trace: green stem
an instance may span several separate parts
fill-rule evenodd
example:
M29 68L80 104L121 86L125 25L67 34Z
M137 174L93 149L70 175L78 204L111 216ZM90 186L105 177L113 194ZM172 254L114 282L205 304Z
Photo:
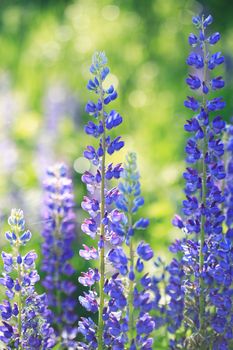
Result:
M61 254L59 247L56 244L54 248L55 250L56 259L55 270L55 278L56 282L58 282L60 278L59 273L59 258ZM58 213L55 216L56 229L55 227L55 243L57 240L57 242L61 240L61 230L60 232L61 226L61 219ZM62 312L61 303L61 301L62 297L60 288L56 288L56 292L55 290L56 296L56 300L57 302L56 307L57 315L60 316ZM59 331L60 329L60 335L61 333L63 324L60 322L57 325ZM59 187L58 190L59 192Z
M18 266L17 267L18 282L20 286L20 289L18 293L18 323L19 341L19 350L22 350L21 339L22 341L22 307L23 309L22 302L22 292L21 288L22 284L22 276L21 265L17 263ZM17 237L16 251L15 249L16 255L16 259L20 254L20 246L19 233L17 228L14 230Z
M204 291L205 287L204 280L202 276L203 269L204 263L204 255L203 250L205 238L205 225L206 219L204 213L201 216L201 223L200 246L199 260L200 276L199 280L200 286L200 296L199 300L200 316L199 314L200 329L202 336L205 332L205 293ZM207 167L205 161L205 156L207 152L208 148L208 142L206 134L206 126L203 129L204 134L203 145L202 172L203 170L202 183L202 203L205 208L206 206L207 184L207 177ZM207 76L207 64L208 62L206 57L207 55L206 43L204 40L203 44L204 74L203 81L206 82ZM206 109L206 102L204 92L203 95L203 108ZM201 28L204 34L204 27Z
M134 338L135 321L134 318L134 286L135 284L133 280L129 281L128 302L128 316L129 320L128 327L129 325L128 336L128 341L129 349ZM132 211L134 199L132 195L133 194L129 195L128 210L127 217L128 221L127 230L129 232L133 225L132 215ZM130 271L134 272L134 250L133 239L132 235L129 239L129 255L130 267Z
M103 154L101 162L101 178L100 201L100 239L102 242L100 250L99 271L100 275L99 286L99 295L100 299L99 304L98 330L97 338L98 344L98 350L103 350L103 332L104 328L103 313L105 297L104 292L105 265L105 246L104 248L105 240L105 228L103 222L104 217L105 213L105 166L106 146L106 132L105 127L104 104L104 95L101 77L100 79L100 96L102 104L102 109L101 114L103 126L103 136L102 140Z
M134 308L133 304L134 296L134 281L130 280L129 285L128 305L129 309L129 330L128 335L129 333L129 346L130 346L134 338L134 327L135 329L134 322ZM133 241L131 236L130 241L130 271L134 272L134 254ZM129 222L130 227L131 226L131 222Z

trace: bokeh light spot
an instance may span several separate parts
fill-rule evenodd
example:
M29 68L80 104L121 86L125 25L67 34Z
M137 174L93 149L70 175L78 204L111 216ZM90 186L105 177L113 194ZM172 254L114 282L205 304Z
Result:
M91 166L91 164L87 159L83 157L80 157L76 159L73 164L73 167L76 172L82 174L86 171L89 171Z
M119 84L119 80L118 79L115 75L110 73L107 77L103 84L103 87L106 88L107 88L111 85L113 85L115 89L117 89Z
M118 6L112 5L108 5L104 7L103 6L102 13L103 18L104 18L109 21L113 21L117 19L120 13L120 10Z
M133 107L138 108L142 107L146 104L147 100L147 97L143 90L135 90L134 91L133 90L129 96L129 102Z

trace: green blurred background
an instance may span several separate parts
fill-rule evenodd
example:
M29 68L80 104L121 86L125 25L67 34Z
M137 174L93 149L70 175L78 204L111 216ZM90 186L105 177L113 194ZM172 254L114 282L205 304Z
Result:
M183 108L183 102L188 92L184 82L188 69L184 63L189 50L187 42L188 35L193 29L191 23L192 16L203 11L207 14L211 13L215 20L212 26L213 31L221 31L222 41L218 45L218 49L223 51L226 57L226 72L221 72L227 77L227 87L223 93L227 103L227 109L223 112L225 119L229 119L233 110L232 90L233 2L225 0L205 0L198 2L190 0L79 0L73 1L63 0L39 0L29 1L1 0L0 13L0 152L1 156L0 201L1 228L0 245L5 246L3 231L11 207L19 207L23 209L29 226L34 234L32 245L39 251L43 195L41 185L46 167L58 161L64 161L70 166L75 184L78 221L81 222L84 214L80 209L80 202L86 191L80 181L82 171L87 167L81 155L86 145L93 141L83 133L83 127L88 118L84 111L85 102L91 97L86 88L92 54L96 50L102 50L106 52L111 70L109 80L115 84L119 93L119 99L113 105L124 116L124 124L118 129L127 143L125 149L117 155L117 161L122 161L127 151L137 151L143 191L146 203L140 214L150 217L151 224L146 238L156 250L156 255L166 256L168 243L177 236L178 232L172 228L171 219L178 210L183 196L184 145L186 136L183 130L183 123L191 114ZM82 240L81 232L78 239Z

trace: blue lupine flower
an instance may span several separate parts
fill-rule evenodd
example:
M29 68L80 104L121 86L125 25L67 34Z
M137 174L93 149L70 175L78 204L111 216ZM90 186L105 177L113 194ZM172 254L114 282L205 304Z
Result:
M198 42L198 38L195 34L191 33L189 36L188 40L190 45L194 47L196 46Z
M96 298L97 298L97 294L95 292L91 291L87 292L89 293L84 292L84 297L80 296L79 299L80 303L86 310L94 313L98 311L98 304ZM80 283L82 283L81 281ZM84 285L86 285L85 283Z
M92 320L91 318L86 318L82 317L79 322L79 331L84 337L88 342L88 346L81 342L78 345L78 349L87 349L93 348L96 349L98 344L97 345L96 336L97 327L96 325Z
M149 245L150 244L144 244L146 243L142 242L138 245L137 249L137 253L140 258L146 261L150 260L154 255L153 251Z
M84 197L82 204L82 208L89 213L90 217L85 219L81 227L83 232L88 235L92 240L98 238L98 248L83 245L84 249L80 250L80 256L87 260L95 259L99 261L99 270L95 269L90 269L79 277L79 282L85 286L93 289L79 298L80 303L90 312L98 312L98 330L96 330L96 326L90 319L82 318L79 322L79 332L83 334L89 349L103 349L105 345L107 348L116 349L120 341L116 335L119 330L116 324L115 309L118 305L115 299L118 294L114 277L110 282L105 279L105 265L106 261L111 261L122 273L126 273L127 260L119 246L123 240L122 234L119 228L121 220L124 220L122 214L112 206L119 196L119 191L117 188L109 189L108 181L114 179L119 179L122 171L121 164L113 165L113 163L106 164L106 154L111 155L122 148L125 145L120 136L113 138L108 134L108 130L118 127L122 122L122 118L119 113L114 110L107 111L106 106L117 98L117 93L112 85L107 88L103 88L103 83L109 73L109 69L106 65L108 60L103 52L98 52L94 54L90 71L94 77L88 83L87 88L98 95L98 102L88 101L86 108L86 112L95 118L95 122L89 121L85 128L87 134L99 139L99 143L98 147L88 146L84 152L84 157L91 161L94 167L93 172L85 172L82 177L83 182L86 183L89 197ZM112 301L112 308L106 311L105 305L108 299L107 296L109 283L114 287L115 293L108 296ZM99 283L99 296L95 291L95 284ZM79 343L80 349L85 349L84 343ZM108 255L106 252L106 242L108 242L109 250ZM110 248L113 246L117 247L115 251Z
M221 76L217 77L211 80L210 84L211 82L211 85L212 89L215 90L223 88L225 85L225 83Z
M215 45L220 39L221 35L220 37L220 33L217 32L213 34L207 39L208 41L211 45Z
M189 76L190 77L186 79L186 83L190 86L191 89L196 89L200 88L201 84L201 80L197 77L190 74Z
M63 338L61 346L65 347L75 347L76 345L74 334L78 328L74 326L77 318L74 308L76 301L73 295L76 290L75 286L69 279L74 275L75 271L69 260L74 256L72 245L76 237L76 226L74 210L73 209L74 205L72 187L72 182L68 175L68 168L63 164L58 164L48 169L46 178L44 182L45 195L44 225L42 234L44 238L42 246L43 257L42 264L42 269L45 273L43 284L47 293L49 306L53 312L53 321L58 337Z
M217 111L223 109L225 107L225 103L221 97L216 97L218 98L215 98L211 100L207 101L206 107L208 111Z
M223 63L224 62L224 58L225 57L221 56L221 52L219 52L212 54L210 57L210 58L208 62L208 69L212 70L217 66Z
M109 251L108 256L108 260L112 263L115 268L119 270L122 275L126 275L128 271L127 266L128 260L126 255L122 247L118 247Z
M139 220L135 222L134 227L134 228L139 229L143 229L147 228L149 224L149 220L146 218L143 218L139 219Z
M210 15L205 18L207 19L204 19L203 26L205 30L211 23L212 25L213 19L214 18Z
M193 110L193 111L197 111L198 110L200 106L198 101L195 98L188 96L186 101L184 103L185 107L186 107Z
M193 66L198 69L199 68L203 68L204 64L203 59L200 55L194 52L191 52L187 59L186 63L191 66Z
M45 295L38 295L35 290L35 285L40 279L35 268L35 261L38 255L33 251L29 252L25 255L22 255L21 249L31 237L30 231L25 231L25 220L22 210L12 209L11 214L8 221L10 226L11 231L6 233L6 237L12 247L12 253L8 253L2 252L2 258L4 266L4 271L0 283L5 289L5 293L7 297L0 306L1 323L0 328L0 342L4 345L4 349L16 349L21 348L27 350L33 349L44 350L53 348L55 344L55 336L54 331L49 322L51 315L47 307L47 299Z

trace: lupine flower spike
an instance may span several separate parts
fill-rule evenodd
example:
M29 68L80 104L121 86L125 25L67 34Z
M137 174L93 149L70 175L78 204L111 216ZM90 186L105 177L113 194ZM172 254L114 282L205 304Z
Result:
M71 281L72 276L74 276L75 271L69 260L73 257L73 244L76 237L76 220L74 210L74 200L72 182L68 175L68 168L63 164L58 164L53 167L49 168L47 172L47 176L44 182L45 196L44 225L42 234L44 238L42 246L43 259L42 264L42 269L45 273L45 277L43 283L47 293L49 306L53 312L53 321L61 349L73 349L76 345L75 339L77 332L77 328L75 324L77 320L77 315L75 310L76 300L74 294L76 291L76 287Z
M153 340L151 334L155 328L155 321L151 314L152 309L157 307L158 297L158 291L153 280L148 273L142 275L145 263L153 258L153 252L150 246L146 243L142 241L136 247L134 243L134 235L136 231L147 228L149 223L148 219L142 218L136 220L135 215L140 207L144 204L144 200L141 194L139 178L139 173L137 169L136 156L134 153L129 153L127 157L122 176L124 180L119 184L120 196L117 202L117 206L125 215L125 219L120 224L122 230L125 234L125 241L128 247L126 254L122 248L113 249L109 253L109 259L122 276L125 276L124 293L127 299L126 308L126 318L117 323L117 317L115 317L115 328L118 328L122 333L126 332L126 337L119 337L117 349L125 350L124 343L128 336L128 345L127 349L134 350L139 349L148 350L152 349ZM113 281L110 280L108 288L109 294L113 296L112 301L118 308L114 311L122 312L122 306L121 299L123 302L122 294L116 291ZM111 327L112 320L110 318L109 327ZM152 291L156 291L156 299L155 297ZM120 281L118 281L118 286L120 285Z
M108 60L103 52L94 54L90 71L93 77L88 83L87 88L98 96L98 100L95 102L89 101L86 106L86 112L96 120L96 122L89 121L85 128L87 134L99 140L99 144L96 149L92 146L88 146L84 153L85 157L90 160L93 166L93 170L89 172L84 173L82 180L87 186L89 197L84 197L82 205L83 209L89 213L90 218L84 220L82 227L83 232L93 239L98 239L98 247L89 247L85 245L79 254L86 260L95 259L99 259L99 269L90 269L79 278L80 282L90 289L79 300L82 305L89 311L94 313L98 311L98 331L94 322L89 318L83 318L79 323L79 330L84 336L88 345L80 342L80 349L95 349L102 350L106 344L106 340L104 336L104 309L106 305L106 295L104 289L106 270L106 252L109 245L118 245L123 241L117 228L122 216L118 210L112 209L112 205L116 200L118 196L118 188L108 189L108 181L114 178L118 179L122 170L121 165L106 164L106 155L111 155L122 148L125 145L120 136L112 139L108 134L109 130L117 127L122 121L122 117L114 110L107 111L107 105L117 98L117 93L113 86L105 88L104 81L109 73L109 69L106 65ZM97 302L97 291L92 286L97 282L98 286L99 298Z
M6 237L12 248L12 253L2 252L2 258L4 266L4 272L0 279L0 283L4 286L7 299L6 298L0 306L1 321L0 330L0 339L1 349L38 350L44 350L53 348L55 341L54 332L48 321L50 317L50 313L47 308L47 300L45 294L39 296L35 291L35 285L39 280L39 276L35 268L35 261L37 257L36 253L31 251L22 256L22 247L26 245L31 240L31 232L25 229L25 220L22 210L12 209L11 215L8 220L10 227L10 231L6 232Z
M227 310L221 298L225 299L229 293L230 278L229 269L227 265L229 248L225 237L222 233L222 224L225 218L220 209L225 199L222 192L222 184L225 174L223 161L224 147L221 137L225 124L222 118L218 115L211 119L211 113L224 109L225 103L221 97L207 98L212 90L214 92L224 87L224 81L221 76L211 77L213 70L225 61L220 52L210 53L211 48L220 40L220 33L207 34L208 27L212 22L212 16L205 17L193 17L193 22L198 31L198 35L190 34L189 43L193 49L187 60L188 65L192 67L193 72L189 76L186 81L192 90L197 90L200 96L200 100L193 97L188 97L184 104L189 109L196 112L195 116L187 121L185 125L185 130L193 135L188 139L186 148L188 168L184 174L186 182L185 192L187 197L183 202L183 212L186 217L185 221L178 217L174 219L174 224L185 231L188 236L182 244L183 257L182 261L184 274L183 284L182 288L185 294L184 317L185 325L193 330L191 336L186 339L184 347L188 349L198 348L203 349L228 349L230 335L229 331ZM224 284L224 295L222 289Z
M233 126L231 125L227 125L225 133L225 137L226 151L225 162L226 170L225 191L225 197L226 197L224 209L225 209L226 220L226 224L230 233L233 228Z

